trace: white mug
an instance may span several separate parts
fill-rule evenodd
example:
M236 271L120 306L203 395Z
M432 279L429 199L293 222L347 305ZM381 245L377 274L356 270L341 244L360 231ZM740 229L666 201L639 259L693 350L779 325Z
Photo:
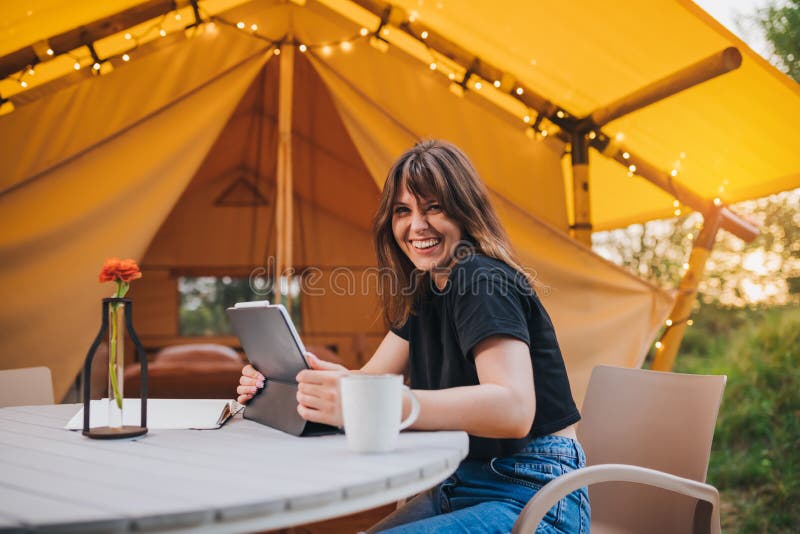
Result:
M393 450L397 445L399 431L409 427L419 416L419 402L409 388L403 384L403 375L385 374L378 375L360 374L349 374L340 379L341 402L343 422L349 448L354 452L367 453L387 452ZM411 414L401 422L402 410L402 395L407 392L412 403Z

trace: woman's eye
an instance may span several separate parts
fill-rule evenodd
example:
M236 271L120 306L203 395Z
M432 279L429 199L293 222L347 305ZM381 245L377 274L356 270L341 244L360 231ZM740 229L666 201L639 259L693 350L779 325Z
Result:
M431 211L441 211L442 208L440 204L436 203L435 203L428 205L428 210Z
M394 209L394 213L400 215L400 214L404 214L409 212L409 210L407 207L403 206L399 206Z

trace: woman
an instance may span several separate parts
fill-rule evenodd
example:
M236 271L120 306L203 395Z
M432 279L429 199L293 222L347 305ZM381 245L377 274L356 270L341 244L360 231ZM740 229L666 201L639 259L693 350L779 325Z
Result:
M372 528L371 532L442 532L457 531L508 532L528 500L549 480L585 464L584 454L575 436L574 425L579 419L553 326L515 255L488 198L487 191L467 157L456 147L443 141L423 141L402 155L389 172L373 227L379 266L396 273L401 291L382 291L383 312L391 329L361 373L410 373L410 384L422 407L414 430L463 430L469 434L470 451L453 476L438 486L422 494ZM298 411L306 420L342 426L336 380L348 372L343 366L324 362L309 353L310 369L299 373ZM560 501L546 516L540 532L589 532L589 498L585 487ZM238 390L240 404L248 401L263 385L264 377L250 366L246 366Z

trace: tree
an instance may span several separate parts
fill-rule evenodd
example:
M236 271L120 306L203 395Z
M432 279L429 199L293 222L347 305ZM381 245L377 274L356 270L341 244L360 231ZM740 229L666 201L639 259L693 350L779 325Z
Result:
M758 9L754 18L759 27L763 30L765 36L773 48L773 56L770 61L777 67L785 72L796 81L800 82L800 0L786 0L785 2L772 4L764 8Z

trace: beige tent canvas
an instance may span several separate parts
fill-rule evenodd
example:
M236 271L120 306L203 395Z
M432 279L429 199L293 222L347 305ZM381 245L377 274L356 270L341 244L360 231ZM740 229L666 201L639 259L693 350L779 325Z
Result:
M468 153L492 192L492 198L526 266L535 272L540 296L553 317L577 397L581 399L591 368L600 363L638 367L672 305L672 296L606 262L566 235L569 220L562 168L563 142L552 139L533 141L520 132L520 120L476 94L453 95L447 80L395 46L384 52L358 37L361 25L320 4L294 5L251 1L181 38L142 50L136 59L103 76L88 78L33 101L0 118L2 168L0 174L0 296L4 304L0 312L0 367L47 366L52 369L56 395L59 399L73 381L99 325L99 300L110 291L96 282L96 273L107 256L133 257L142 263L144 276L133 288L136 330L151 348L178 341L177 277L185 274L246 275L268 263L276 248L276 178L282 54L276 56L274 44L235 27L239 19L258 26L258 34L308 44L309 50L295 52L292 77L293 265L299 272L318 267L324 294L301 293L303 337L311 344L337 343L347 364L356 365L355 338L374 349L386 329L376 314L376 298L368 270L375 264L369 225L385 174L393 159L420 138L435 137L451 140ZM324 45L348 41L350 50L325 51ZM355 290L333 291L333 286L355 280Z

